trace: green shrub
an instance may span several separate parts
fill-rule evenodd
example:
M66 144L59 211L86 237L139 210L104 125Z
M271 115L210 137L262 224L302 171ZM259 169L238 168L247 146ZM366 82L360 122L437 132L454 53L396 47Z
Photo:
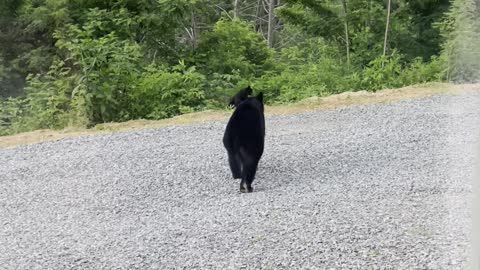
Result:
M239 20L230 20L222 19L216 23L212 31L203 34L195 55L195 60L201 72L205 74L233 74L237 72L244 78L259 77L263 71L270 69L273 58L273 50L269 49L267 44L263 39L261 35L253 30L253 27L246 22Z
M74 110L71 105L71 100L72 90L78 77L74 75L70 75L70 69L65 67L63 61L55 61L47 74L43 76L37 75L27 77L24 97L10 98L4 101L0 113L2 115L4 124L8 121L8 129L14 133L44 128L55 129L64 127L72 122L71 114Z
M364 69L361 83L362 89L375 91L376 90L393 87L397 87L402 85L400 78L402 71L402 56L394 51L391 55L387 56L381 56L376 58L369 63L368 67Z
M400 77L400 81L402 82L402 85L411 85L420 83L424 83L432 81L439 81L443 80L446 68L446 67L442 59L434 55L429 62L425 62L419 57L415 58L413 62L408 65L403 71Z
M205 97L203 90L205 82L205 77L196 71L194 67L187 68L182 60L179 65L175 66L170 69L151 66L144 72L139 80L138 85L133 92L129 95L132 111L132 118L159 119L173 116L184 113L192 112L197 110L203 106Z
M79 92L84 98L87 109L89 121L92 124L104 122L128 120L130 117L128 110L128 94L134 90L136 80L140 75L141 55L142 57L140 46L134 42L129 40L122 40L113 32L104 35L98 36L97 28L102 28L101 21L92 21L81 27L74 25L70 25L67 31L56 33L58 47L64 50L66 57L72 63L74 67L81 76L82 92Z
M410 64L404 64L402 56L394 51L391 56L379 57L370 62L369 66L363 72L361 88L374 91L387 88L392 88L415 84L441 80L443 76L445 68L444 62L440 58L433 56L429 63L425 63L420 57L416 58Z
M358 75L350 70L339 56L340 54L336 48L328 45L323 39L318 38L308 40L300 46L295 46L283 49L280 53L280 58L276 65L276 70L265 73L261 78L255 81L255 87L264 91L266 96L266 100L270 102L279 102L284 103L299 100L313 96L323 96L354 89L354 87L358 82Z

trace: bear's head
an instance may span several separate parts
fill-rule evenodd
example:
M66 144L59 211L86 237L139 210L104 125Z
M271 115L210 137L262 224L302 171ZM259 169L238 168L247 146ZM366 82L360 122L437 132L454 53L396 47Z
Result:
M253 92L252 88L249 86L245 87L247 88L241 90L234 96L230 99L229 105L236 107L242 102L248 99L249 97Z

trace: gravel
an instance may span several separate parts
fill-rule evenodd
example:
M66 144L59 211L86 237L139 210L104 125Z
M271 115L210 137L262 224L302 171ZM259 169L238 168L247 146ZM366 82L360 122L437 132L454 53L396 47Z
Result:
M480 93L472 92L455 96L445 95L384 105L354 106L332 111L319 111L295 115L266 117L267 133L265 151L250 195L238 192L238 181L231 179L226 153L221 142L226 121L98 136L90 136L0 150L0 269L344 269L466 269L470 248L472 182L477 148L480 137Z

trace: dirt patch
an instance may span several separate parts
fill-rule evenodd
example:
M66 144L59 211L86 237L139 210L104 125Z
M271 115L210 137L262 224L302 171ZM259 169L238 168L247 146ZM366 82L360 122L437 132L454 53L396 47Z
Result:
M356 105L360 105L381 104L404 100L420 98L442 94L459 94L463 92L474 91L480 91L480 84L470 84L454 85L442 83L429 83L427 84L405 87L397 89L387 89L373 93L365 91L347 92L326 97L312 97L293 104L286 105L266 106L266 115L273 115L294 114L317 110L330 110L342 107ZM0 148L14 147L20 145L32 144L42 142L89 135L123 132L148 128L157 128L166 126L227 120L230 115L231 111L204 111L195 113L187 114L167 119L154 121L152 120L135 120L119 123L110 123L100 124L91 129L77 128L67 128L63 130L39 130L7 136L0 137Z

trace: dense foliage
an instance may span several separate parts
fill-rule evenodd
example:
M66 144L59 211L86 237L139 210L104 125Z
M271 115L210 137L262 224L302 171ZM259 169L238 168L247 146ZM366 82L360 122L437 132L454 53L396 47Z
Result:
M223 108L229 95L248 84L265 92L267 103L286 103L312 96L322 96L349 90L375 90L437 80L479 80L480 65L479 5L473 0L377 0L115 0L3 0L0 4L0 135L43 128L62 128L70 125L89 126L104 122L138 119L159 119L207 108Z

